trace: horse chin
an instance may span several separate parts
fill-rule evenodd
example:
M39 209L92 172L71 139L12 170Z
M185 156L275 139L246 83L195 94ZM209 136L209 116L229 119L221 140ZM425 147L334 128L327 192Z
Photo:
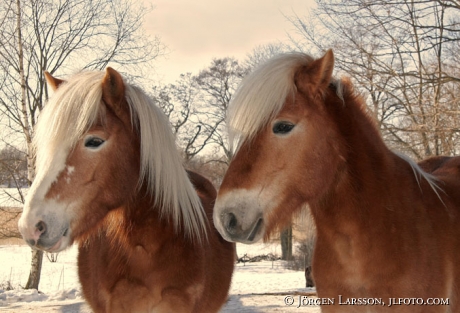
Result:
M263 235L265 231L265 224L263 218L259 218L252 229L244 243L249 244L255 243L262 239Z
M63 236L58 241L53 247L45 251L52 253L56 253L64 250L70 246L72 242L71 243L70 237Z
M70 231L66 230L63 234L58 240L51 244L45 243L40 240L38 241L37 245L32 248L35 248L50 253L57 253L64 250L70 246L73 242L70 235Z
M252 244L256 243L262 239L265 232L265 226L263 218L258 218L254 224L249 230L245 232L231 233L226 231L222 233L222 235L226 241L235 242L246 244Z

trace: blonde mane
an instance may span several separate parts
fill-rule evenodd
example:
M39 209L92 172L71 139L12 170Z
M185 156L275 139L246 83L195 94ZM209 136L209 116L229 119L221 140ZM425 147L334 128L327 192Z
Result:
M255 136L259 130L275 117L280 111L289 95L295 96L296 88L294 80L294 76L299 67L310 64L314 59L309 55L302 53L285 53L272 58L258 67L242 81L229 106L228 117L227 115L230 135L230 141L231 145L247 139L249 140Z
M201 241L203 234L206 238L206 231L207 219L200 200L183 166L168 119L154 103L140 88L125 83L125 96L130 109L133 126L139 130L141 146L141 168L139 184L147 180L148 189L155 198L155 204L161 208L161 215L171 217L178 231L182 224L185 235L191 238L196 237ZM72 77L58 88L53 96L49 101L39 118L34 135L33 143L37 159L36 164L38 173L47 171L54 160L58 158L66 157L70 151L95 122L101 114L102 93L101 82L104 76L105 72L83 72Z

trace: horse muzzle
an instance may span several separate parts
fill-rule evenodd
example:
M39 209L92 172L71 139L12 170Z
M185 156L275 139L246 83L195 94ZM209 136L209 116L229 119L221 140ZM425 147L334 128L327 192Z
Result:
M226 212L221 215L221 226L222 232L218 229L221 234L227 241L238 242L249 244L255 243L261 239L264 233L264 221L261 215L251 223L245 223L241 217L236 215L231 212Z
M262 238L265 232L265 224L263 208L265 207L260 201L259 197L260 193L246 190L237 190L218 196L214 209L213 219L216 228L225 240L235 242L250 244L257 242Z
M71 244L70 231L69 225L65 223L64 224L56 225L56 218L53 214L38 218L24 212L19 220L18 225L19 230L27 244L34 249L43 250L49 252L58 252L63 250Z

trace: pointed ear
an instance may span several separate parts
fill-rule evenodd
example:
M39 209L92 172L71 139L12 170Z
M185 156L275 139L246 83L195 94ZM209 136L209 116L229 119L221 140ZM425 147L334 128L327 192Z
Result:
M44 74L48 85L49 86L54 90L52 91L56 91L56 90L61 84L65 82L65 81L54 77L47 71L46 70Z
M103 99L106 103L108 105L117 113L123 110L121 106L123 102L125 94L125 85L122 76L115 70L110 67L107 67L105 76L102 81L102 95Z
M327 88L330 83L334 66L334 56L331 49L326 52L324 56L312 62L308 65L302 68L296 73L295 78L295 82L298 89L306 93L315 94L319 92L321 93Z

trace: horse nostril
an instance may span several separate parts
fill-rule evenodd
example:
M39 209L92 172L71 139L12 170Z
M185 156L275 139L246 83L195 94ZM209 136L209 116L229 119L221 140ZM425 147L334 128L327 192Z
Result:
M40 235L44 234L45 233L47 229L46 225L43 221L39 221L35 226L37 231L38 231Z
M227 213L225 214L224 215L224 223L226 230L230 233L235 233L238 223L238 221L234 213Z

